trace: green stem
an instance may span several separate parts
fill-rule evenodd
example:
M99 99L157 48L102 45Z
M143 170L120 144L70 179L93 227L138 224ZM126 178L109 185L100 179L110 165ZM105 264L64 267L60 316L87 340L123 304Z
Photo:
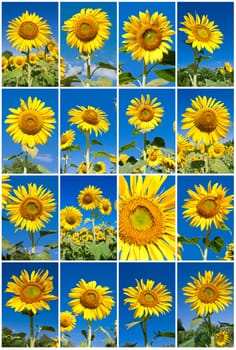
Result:
M32 86L31 71L30 61L29 57L30 53L28 48L27 55L27 81L28 87L31 87Z
M30 316L30 347L34 347L35 346L35 342L34 329L34 315L32 314L30 314L29 318Z
M91 79L91 58L89 54L87 57L87 84L85 85L90 86L90 82L89 82Z
M62 172L67 173L68 163L69 157L69 153L70 152L66 151L65 156L64 171Z
M208 254L208 249L210 242L209 237L211 232L209 228L208 230L206 230L205 245L203 256L203 260L205 260L206 262Z
M87 335L88 347L92 347L92 321L91 321L89 322L88 323L88 333Z
M147 66L144 60L143 65L143 75L142 82L142 86L145 86L147 81Z
M145 320L140 324L141 326L142 331L143 333L144 339L144 343L145 347L149 347L148 343L147 328L147 319L143 319Z
M194 87L197 87L197 79L198 63L199 65L198 60L198 51L196 50L192 51L194 52L194 59L193 68L194 72L193 75L193 79L192 83Z
M89 132L87 132L85 133L86 139L86 153L85 158L86 156L86 173L89 174L90 162L90 152L89 137Z
M34 232L30 232L30 236L31 246L31 253L34 254L35 252L35 238L34 240L35 236L34 238Z
M92 212L91 224L92 222L92 228L93 238L93 242L97 241L96 240L95 225L95 220Z
M27 174L28 172L28 156L27 152L25 152L24 167L24 171L23 169L24 174Z
M146 151L147 141L147 134L145 133L143 133L143 149L144 147L143 151L143 155L145 163L146 163L147 157ZM146 173L146 166L145 164L143 172Z

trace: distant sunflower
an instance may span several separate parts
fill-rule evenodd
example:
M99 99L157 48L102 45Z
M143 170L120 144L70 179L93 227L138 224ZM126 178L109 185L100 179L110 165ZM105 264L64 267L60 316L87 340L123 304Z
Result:
M130 101L132 103L128 107L126 111L126 116L130 116L129 121L130 124L135 126L137 129L141 129L145 131L152 130L156 127L162 122L162 118L164 114L164 110L161 106L161 102L157 102L157 98L156 97L151 100L149 93L147 96L141 95L141 98L135 98Z
M110 215L112 211L112 206L110 200L106 198L102 198L100 202L99 207L100 212L104 215Z
M86 162L81 162L78 167L78 174L87 174L87 169ZM89 170L89 174L92 174L93 172L92 167L90 162Z
M229 62L225 62L224 67L227 72L232 73L233 72L233 68Z
M52 216L51 212L56 211L56 206L54 197L51 191L45 188L41 184L39 187L35 184L29 183L27 188L21 185L13 190L15 196L11 195L9 197L9 202L6 207L8 212L9 220L18 228L32 232L38 231L47 224Z
M223 222L227 219L226 215L230 213L234 206L231 203L233 199L233 195L225 196L228 190L221 185L215 183L212 187L209 180L207 190L201 185L194 185L196 192L189 190L187 191L190 197L191 198L185 199L185 203L183 206L184 210L183 215L187 220L191 220L190 225L194 227L198 227L202 230L211 228L212 224L214 224L216 228L219 228Z
M80 225L82 221L82 215L81 211L73 206L66 206L65 208L61 210L60 215L60 225L64 230L69 231L73 230L79 226L81 226Z
M199 271L198 274L198 279L191 276L192 282L188 282L187 286L182 288L184 295L188 297L184 303L192 303L191 310L196 310L197 316L205 316L214 312L219 313L217 312L222 311L231 304L232 300L232 284L224 274L219 273L213 278L214 271L205 271L203 276Z
M229 340L229 334L228 332L224 330L221 330L215 334L216 340L216 345L220 347L226 346Z
M23 56L14 56L13 63L14 67L19 68L20 68L24 66L26 62L26 58Z
M60 313L60 331L63 332L69 332L73 330L75 328L76 324L76 319L74 315L70 312L69 311L65 311Z
M225 148L223 144L217 144L219 143L212 145L211 145L208 150L209 157L210 156L216 158L221 158L225 151Z
M146 176L143 180L142 176L130 176L130 188L125 178L121 175L120 180L119 222L119 246L121 253L120 260L175 260L175 185L165 191L158 192L165 181L167 176Z
M162 157L162 159L161 164L164 169L165 172L167 173L174 172L175 170L175 165L176 167L175 161L176 160L169 156L166 156Z
M29 96L27 103L22 99L20 99L20 105L17 109L13 108L9 108L11 114L6 117L5 123L10 125L6 130L8 134L12 137L15 143L23 143L21 144L33 148L36 144L42 145L46 143L52 132L55 127L53 124L57 121L53 117L55 113L50 107L45 107L45 103L40 100L36 97L33 99Z
M106 163L104 162L100 162L102 161L98 162L95 164L94 164L93 168L95 172L99 174L103 174L106 173Z
M108 287L102 287L101 285L97 285L97 282L93 280L93 281L86 282L83 278L76 285L76 287L71 289L71 291L68 296L73 299L68 303L72 308L75 315L82 315L85 320L101 320L109 315L115 303L112 297L106 294L112 293Z
M15 296L11 298L7 301L6 305L16 310L14 312L19 312L26 311L34 313L32 314L37 314L37 310L44 310L42 309L50 310L50 305L49 307L48 301L57 299L57 297L51 294L50 294L54 288L52 280L53 280L53 276L48 276L49 272L48 270L44 271L40 269L36 272L34 269L29 276L29 274L26 269L22 271L19 277L12 275L13 282L8 282L6 292L15 294Z
M126 33L121 36L126 40L122 41L127 52L131 52L132 59L136 59L140 61L144 59L145 64L152 63L161 62L164 54L168 54L168 50L170 50L172 41L171 36L175 33L172 29L171 30L172 26L169 20L162 13L154 12L151 16L148 10L144 12L139 11L139 18L133 15L129 17L129 22L125 21L123 29Z
M98 108L96 108L92 106L88 106L87 108L83 106L77 106L78 110L74 108L70 109L68 113L71 117L69 120L70 123L77 125L78 129L82 131L92 133L92 131L94 132L97 137L98 133L102 134L102 132L107 132L109 129L110 124L107 119L107 115L105 112Z
M177 137L177 160L178 166L183 167L186 161L186 156L189 150L189 143L182 135L178 134Z
M36 48L38 50L45 45L49 37L52 33L49 26L46 21L34 13L29 13L27 10L25 13L9 22L7 33L7 39L11 42L11 46L14 47L21 52L32 50L32 48Z
M71 146L73 143L75 139L75 134L74 130L69 130L65 131L61 136L60 143L60 148L63 150Z
M85 210L93 210L97 208L102 198L102 193L101 189L92 185L90 185L81 190L78 196L78 202L81 207Z
M4 56L2 56L2 71L5 71L6 70L8 66L8 62L9 62L7 58Z
M186 43L191 44L193 48L195 48L199 51L205 49L211 53L213 53L214 50L219 48L219 45L223 43L223 33L219 30L218 25L215 25L214 21L210 21L207 15L203 15L201 19L197 13L195 19L192 14L188 13L184 18L185 22L180 22L186 27L178 29L187 34L188 38L187 37Z
M133 287L123 288L124 294L129 297L124 299L124 304L130 303L129 310L135 310L134 315L135 318L144 318L149 317L153 315L157 316L162 315L170 311L172 304L173 299L165 285L159 282L156 286L154 281L147 279L145 284L142 278L140 281L136 279L137 286Z
M216 101L216 99L211 97L210 98L198 96L195 100L191 100L192 102L192 108L187 108L185 113L181 115L184 117L182 121L182 129L189 129L186 134L187 137L191 137L197 144L202 142L206 145L213 143L217 143L220 138L226 138L230 126L232 125L230 121L230 115L228 110L221 101Z
M29 56L29 63L34 64L36 64L38 60L37 54L33 53L32 52Z
M66 65L64 61L64 58L62 57L60 57L60 80L62 80L64 78L66 69Z
M8 175L2 175L2 208L5 208L6 203L7 204L12 187L11 185L7 183L10 179Z
M147 165L150 167L155 167L159 165L162 161L163 155L161 151L161 150L156 149L152 148L148 148L146 152L147 156Z
M109 40L111 22L108 19L108 14L100 9L82 8L80 12L76 14L72 17L64 22L62 29L68 32L66 38L67 44L73 48L77 48L81 53L86 54L90 54L97 49L101 49L104 45L104 40Z

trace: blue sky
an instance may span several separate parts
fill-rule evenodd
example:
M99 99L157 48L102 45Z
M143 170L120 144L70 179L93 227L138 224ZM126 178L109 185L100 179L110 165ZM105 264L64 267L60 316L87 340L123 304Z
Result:
M58 297L58 267L56 263L27 263L15 262L11 263L3 263L2 266L2 309L2 326L12 329L14 333L23 332L27 333L27 337L29 337L29 317L19 312L15 312L14 309L5 306L6 302L12 297L16 295L5 291L7 287L7 283L11 281L11 276L14 275L18 277L20 276L22 270L26 269L29 274L34 270L42 269L44 271L47 269L49 272L49 276L53 276L53 282L54 288L51 294ZM34 318L35 328L35 333L37 330L36 325L43 326L51 326L55 328L57 332L42 332L42 334L45 334L50 337L53 338L58 335L58 300L48 301L51 310L44 309L37 314Z
M62 263L60 268L61 272L61 295L60 301L61 312L66 311L72 311L70 306L67 303L72 300L68 295L73 287L74 289L81 279L83 279L87 282L95 280L97 284L103 287L107 287L112 291L108 295L112 296L115 302L115 305L112 309L110 314L106 318L92 322L92 331L101 326L113 335L110 330L113 326L116 319L116 309L117 305L116 288L116 263L93 262L89 263ZM78 347L80 342L85 340L81 333L83 329L87 330L87 323L82 316L77 316L77 324L75 329L68 333L70 336L69 341L70 339L74 346ZM93 346L103 347L106 335L98 331L94 342L93 341Z
M61 2L61 25L63 26L65 21L69 19L75 15L75 14L80 12L82 8L93 8L91 9L101 8L101 10L107 12L109 21L113 24L110 28L110 34L109 39L104 41L104 46L99 50L95 50L95 57L91 59L92 72L98 62L102 62L110 64L116 67L117 66L116 47L116 26L116 2L110 2L109 3L103 2L95 2L90 4L90 2ZM86 66L84 60L78 60L77 58L79 54L78 50L75 48L71 48L66 42L67 31L61 30L61 55L65 60L67 67L66 76L70 76L76 74L74 73L83 72L83 78L85 78L84 72L86 72L85 68ZM99 77L105 77L112 80L114 85L116 85L116 71L104 69L100 69L94 76L94 80Z
M200 272L203 276L205 271L214 271L213 279L219 272L225 275L231 281L233 285L234 278L233 263L195 263L178 263L178 268L178 318L180 318L185 329L189 331L191 320L196 316L196 312L190 311L191 303L184 303L187 297L183 295L182 288L186 286L188 282L192 282L191 276L198 278L198 272ZM213 324L217 325L220 320L220 322L233 323L234 321L234 308L233 303L223 311L219 311L216 315L215 313L211 316L211 320Z
M95 140L101 142L104 146L96 145L92 145L91 150L95 152L104 152L115 155L116 153L116 110L115 106L116 98L116 89L79 89L71 91L70 89L61 89L61 134L69 129L73 129L76 134L76 138L73 144L79 145L81 150L85 153L85 134L78 129L76 125L71 126L70 122L67 120L71 117L68 114L69 110L73 108L78 109L77 106L82 106L86 107L91 106L98 108L107 114L107 118L110 123L109 131L100 135L100 132L97 137L93 131L90 137L90 141ZM70 152L71 163L78 164L85 160L80 151ZM107 165L106 173L114 172L114 168L112 164L109 160L109 158L99 157L95 161L104 161ZM67 172L73 173L77 172L79 168L69 168Z
M173 303L170 312L158 317L153 316L152 319L147 322L148 338L150 342L153 337L155 332L159 331L164 332L175 332L175 267L174 263L161 263L159 262L155 263L119 263L119 322L120 325L119 330L119 340L120 346L124 346L124 344L128 342L133 343L137 343L136 346L143 347L144 343L143 336L140 325L137 325L127 330L125 324L140 320L133 318L134 311L128 310L129 304L124 305L124 300L127 296L123 292L123 288L131 287L135 287L137 284L135 279L141 280L142 278L146 284L147 279L155 280L155 285L159 283L159 282L167 286L165 287L170 291L173 298ZM158 347L171 345L175 343L175 338L170 338L158 337L153 346Z
M129 21L129 17L133 15L139 18L139 12L145 12L147 9L151 15L155 12L162 13L165 15L172 25L172 29L175 30L175 2L169 2L167 3L163 2L119 2L119 27L120 25L119 34L119 47L123 47L122 41L124 40L122 36L125 33L123 29L123 25L125 21ZM143 73L143 61L132 60L131 53L127 54L120 52L119 55L119 63L122 64L122 72L129 72L135 77L136 77ZM148 76L148 82L153 79L157 79L157 75L154 73L150 73ZM174 41L171 45L172 51L175 50L175 34L170 38ZM160 65L154 69L158 69L167 68L167 66ZM173 86L175 83L170 83L164 86ZM148 70L151 66L151 64L148 64Z
M49 190L53 193L55 200L56 206L58 202L58 185L56 176L26 176L17 176L11 176L9 182L15 190L19 185L25 186L28 190L28 183L34 183L38 186L43 185L43 187ZM15 244L19 242L24 241L23 246L31 251L31 243L29 239L28 232L25 230L19 230L15 232L15 227L13 223L3 220L2 223L2 234L4 238ZM47 235L41 238L38 248L36 248L36 253L40 253L44 249L43 246L49 244L57 242L58 238L57 233ZM57 230L58 224L58 219L57 208L56 211L51 213L53 216L48 223L42 229L42 231L53 230ZM57 250L53 249L51 253L53 260L57 260ZM7 210L3 210L3 216L7 218L6 211ZM37 240L38 235L37 231L35 234L36 240Z
M216 176L178 176L178 233L188 238L201 237L205 237L206 230L201 231L200 228L191 227L189 222L184 219L182 214L185 209L181 207L184 203L184 199L191 198L186 191L190 189L196 192L194 185L203 185L206 189L209 181L211 181L211 185L216 183L220 184L228 189L226 196L234 194L233 176ZM183 244L184 249L182 252L183 259L188 260L202 260L199 250L195 245L187 244ZM213 228L210 238L211 239L217 236L219 236L223 238L226 244L227 244L233 241L233 238L228 231L218 230L213 224L212 228ZM222 258L225 254L225 248L218 254L214 253L210 248L208 251L208 260L217 260L217 258ZM226 215L228 219L224 222L231 230L233 233L234 223L233 219L234 215L232 210L230 213ZM200 239L199 243L203 250L203 245Z
M181 122L183 118L182 115L186 110L186 108L191 108L191 99L195 100L199 96L205 96L209 99L211 97L216 99L216 102L220 101L224 103L224 107L228 109L230 116L230 120L233 124L234 117L234 100L233 89L200 89L202 90L196 89L178 89L178 115L177 119L178 123L178 131L181 135L185 135L188 130L181 130L182 122ZM232 140L234 138L233 125L229 129L228 135L227 135L226 139L221 139L220 142L224 142L228 140Z
M57 2L14 2L3 2L2 5L2 49L3 51L7 50L11 51L15 55L20 55L20 52L12 48L10 42L6 40L6 31L8 28L8 22L22 15L27 9L29 13L36 13L37 16L44 18L41 20L46 20L48 25L49 25L52 33L53 38L57 41L58 39L58 6Z
M54 117L56 121L54 124L55 128L52 133L51 137L49 137L47 143L44 145L36 145L39 151L37 156L33 159L29 156L29 160L33 162L33 164L40 164L53 173L58 173L58 93L56 89L4 89L2 93L2 157L3 165L11 165L14 160L6 161L3 158L7 158L13 155L19 154L22 150L21 143L15 143L10 135L6 131L9 125L4 123L6 118L10 113L9 108L14 108L16 109L20 107L20 99L22 99L27 103L29 96L33 99L36 97L43 102L45 102L45 107L49 107L55 112Z
M207 14L210 21L214 21L218 28L223 34L223 44L220 45L220 48L215 50L213 54L207 51L206 52L206 56L212 56L210 60L205 60L200 64L200 68L205 66L213 69L223 67L225 62L229 62L233 66L234 38L233 21L233 2L202 2L182 2L178 3L178 28L183 28L184 26L180 23L184 21L184 16L190 13L195 17L195 13L201 17ZM178 30L178 67L182 68L193 63L193 54L191 46L185 43L187 36L185 33Z

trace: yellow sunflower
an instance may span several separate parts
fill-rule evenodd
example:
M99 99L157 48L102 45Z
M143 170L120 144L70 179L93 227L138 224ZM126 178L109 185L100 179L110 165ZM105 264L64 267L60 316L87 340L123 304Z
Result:
M37 54L33 53L32 52L29 56L29 63L34 64L36 64L38 60Z
M216 345L220 347L226 346L229 340L229 334L228 332L224 330L221 330L215 334L216 341Z
M233 69L230 63L229 62L225 62L224 67L227 72L232 73L233 71Z
M65 311L60 313L60 331L63 332L69 332L73 330L75 328L76 324L76 319L74 315L70 312L69 311Z
M186 156L189 150L189 143L182 135L178 134L177 137L177 158L178 166L183 167L186 161Z
M87 174L87 169L86 162L81 162L78 167L78 174ZM91 163L89 169L89 174L93 173L91 166Z
M203 15L201 19L197 13L195 19L192 14L188 13L184 18L184 22L180 23L186 27L178 29L187 34L187 38L186 43L191 44L193 48L195 48L199 51L205 49L212 54L214 50L220 48L219 44L223 44L223 33L219 30L218 25L215 25L214 21L210 21L207 15Z
M163 155L161 151L161 150L156 149L152 148L148 148L146 152L147 156L147 165L150 167L155 167L159 165L162 161Z
M9 135L12 136L14 142L17 143L23 143L21 144L32 148L36 146L37 144L42 145L46 143L52 132L55 127L53 124L57 121L53 117L55 113L50 107L45 107L45 103L40 100L36 97L33 99L29 96L27 103L22 99L20 99L20 105L17 109L13 108L8 108L12 114L7 115L5 122L6 124L10 124L6 130Z
M147 279L145 284L142 278L139 282L136 278L137 285L134 287L123 288L124 294L129 297L124 299L124 304L130 303L129 310L135 310L134 315L135 318L145 318L154 315L158 317L160 314L162 315L170 311L172 304L172 297L166 286L161 283L155 285L155 281Z
M59 347L59 338L57 337L55 337L50 345L50 347L55 348Z
M161 62L164 54L168 54L168 50L170 50L172 41L171 37L175 32L171 29L172 25L165 15L161 13L155 12L151 15L147 9L145 12L139 12L139 18L133 15L129 17L129 22L125 21L123 28L126 33L121 36L126 40L122 41L127 52L131 52L132 59L136 59L140 61L144 59L145 64L152 63Z
M228 190L221 185L215 183L212 187L209 180L207 190L201 185L194 185L196 192L189 190L187 191L190 197L191 198L185 199L185 203L183 206L184 210L183 215L187 220L191 220L190 225L194 227L200 227L201 230L207 229L207 230L211 228L212 224L214 224L216 228L219 228L223 222L227 219L227 214L229 214L233 207L231 203L233 199L233 195L225 196Z
M102 193L101 189L92 185L88 185L90 186L86 187L82 190L80 192L78 196L78 202L81 207L85 210L93 210L97 208L102 198Z
M2 56L2 71L5 71L7 69L8 65L8 59L4 56Z
M50 54L56 58L58 58L58 47L55 41L53 40L49 40L46 45L47 50Z
M80 12L76 14L72 17L64 22L62 29L68 32L66 38L67 44L73 48L77 48L81 53L86 54L90 54L97 49L101 49L104 45L104 40L108 40L110 34L109 27L112 25L108 18L108 14L100 9L82 8Z
M33 270L30 275L26 270L21 271L20 277L13 275L11 277L14 282L8 282L6 292L12 293L16 295L7 301L6 305L16 310L14 312L19 312L26 311L34 313L32 314L37 314L37 310L44 310L42 309L50 310L50 305L49 307L48 301L57 299L57 297L51 294L50 294L54 288L52 280L53 280L53 276L48 276L49 272L48 270L44 271L40 269L36 272L37 271Z
M72 108L74 109L70 109L68 113L71 117L69 120L70 123L77 125L78 129L85 132L89 132L91 134L93 130L95 134L98 137L98 133L102 134L102 132L107 132L109 129L110 123L108 122L106 113L100 109L92 106L88 106L87 108L83 106L78 106L77 105L78 109Z
M62 150L66 149L72 145L75 139L75 134L74 130L70 130L72 129L66 131L61 135L60 142L60 147Z
M21 52L32 50L32 48L36 48L38 50L45 45L48 40L49 36L52 34L46 20L44 20L40 17L34 13L30 13L27 11L17 18L16 18L9 22L7 33L7 39L11 42L11 46L14 47Z
M198 96L195 100L191 100L192 102L192 108L187 108L185 113L181 115L184 117L182 121L182 129L189 129L186 134L187 137L191 137L193 141L194 141L198 144L202 142L206 145L213 143L217 143L220 138L226 138L230 126L232 125L230 121L230 115L228 110L221 101L216 101L216 99L211 97L210 98Z
M223 259L224 260L229 261L233 261L234 259L234 243L230 243L226 246L226 250L225 255Z
M32 232L39 231L43 227L45 227L45 223L48 223L52 216L51 212L56 211L56 206L54 197L51 191L45 188L41 184L39 187L35 184L29 183L27 188L21 185L13 190L15 196L11 195L9 197L10 202L7 204L6 208L8 212L10 222L11 222L18 228Z
M110 200L106 198L102 198L100 202L99 207L100 212L104 215L110 215L112 211L112 206Z
M210 157L218 158L222 157L225 151L225 148L223 144L220 144L216 143L218 144L211 145L208 150L208 153Z
M164 170L166 173L170 173L175 171L175 159L173 159L173 158L169 156L166 156L162 157L162 159L161 164L164 169Z
M72 308L75 315L82 315L85 320L101 320L109 315L115 303L112 297L106 294L112 293L108 287L102 287L101 285L97 285L97 281L91 281L87 282L82 278L76 285L76 287L71 289L69 296L72 300L68 303Z
M23 56L14 56L13 65L17 68L23 67L24 66L26 62L26 58Z
M8 175L2 175L2 208L4 208L8 201L9 197L12 187L11 185L7 183L10 179Z
M121 175L120 179L119 224L119 248L121 252L120 260L175 260L175 185L164 191L158 192L168 176L147 176L143 178L140 176L130 176L130 188L125 178Z
M197 316L205 316L214 312L218 313L218 312L223 310L231 304L232 300L232 295L231 297L233 287L227 277L221 273L219 273L213 278L214 271L205 271L203 276L199 271L198 274L198 279L191 276L193 282L189 282L186 286L182 288L184 295L188 297L184 303L192 303L191 310L196 310Z
M119 164L122 165L126 164L127 160L129 159L129 155L125 154L120 154L119 159Z
M103 174L106 173L106 163L99 161L101 162L97 162L96 165L95 163L93 168L95 172L99 174Z
M60 225L64 230L69 231L73 230L79 226L81 226L80 225L82 221L82 215L81 211L73 206L66 206L65 208L61 210L60 215Z
M132 103L128 107L126 111L126 116L130 116L129 121L130 124L135 126L136 128L141 129L145 131L152 130L156 127L162 122L161 118L162 118L164 114L164 110L161 106L161 102L156 102L157 98L156 97L151 100L150 95L147 93L146 97L142 94L140 99L135 98L130 101Z
M66 64L64 62L64 58L60 57L60 80L62 80L64 78L66 69Z

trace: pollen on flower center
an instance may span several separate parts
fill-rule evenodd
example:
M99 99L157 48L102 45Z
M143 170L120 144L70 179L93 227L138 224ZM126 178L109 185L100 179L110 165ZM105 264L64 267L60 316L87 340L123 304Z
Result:
M81 304L85 307L90 308L88 309L93 309L97 308L100 304L101 302L99 293L96 290L90 289L86 291L81 295L80 300Z
M68 214L66 217L66 222L71 225L74 225L77 221L77 216L73 214Z
M27 40L31 40L36 38L38 34L38 27L36 23L29 21L25 21L27 22L24 22L20 25L18 34L19 34L20 37Z
M139 231L144 231L150 229L152 226L154 221L151 213L146 207L138 206L130 216L130 220L132 224L133 228Z
M151 108L148 108L148 106L144 106L146 107L141 107L139 113L138 111L139 116L139 119L142 121L147 122L153 119L153 112Z
M210 284L206 284L199 289L199 297L202 302L207 303L211 303L217 300L218 296L218 292L216 287L214 285Z
M217 200L215 197L211 196L207 196L207 197L201 199L199 203L197 205L197 211L199 215L205 218L209 218L215 216L215 215L218 211L219 210Z
M79 19L75 26L75 34L80 41L88 42L92 40L97 36L99 28L97 21L91 16L86 16L86 18L83 18Z
M154 291L150 290L145 290L140 293L138 297L138 300L142 306L147 307L156 306L158 302L158 300L157 296Z
M36 301L40 300L41 293L41 289L40 288L37 284L32 283L27 285L26 286L26 287L22 289L21 294L21 299L27 303L32 303L32 301Z
M199 38L199 40L208 42L211 35L211 34L210 30L206 27L202 25L198 24L200 25L196 25L195 29L195 33L198 40Z
M84 111L83 116L83 120L88 123L93 125L97 125L99 123L99 119L97 114L96 111L92 110L87 109L89 110Z
M30 135L34 135L38 133L41 130L42 126L42 117L36 112L30 111L29 111L22 113L22 114L19 118L18 125L21 131L26 134Z
M160 45L162 41L162 35L160 29L157 25L152 25L152 26L143 30L141 30L138 36L138 40L142 48L146 50L151 51L157 49Z
M200 131L209 133L215 130L218 124L217 116L215 112L211 109L205 109L201 111L200 110L196 117L195 122L195 124Z
M21 214L25 219L34 220L41 215L43 209L41 204L40 201L35 198L27 198L21 203L20 208L20 212Z

